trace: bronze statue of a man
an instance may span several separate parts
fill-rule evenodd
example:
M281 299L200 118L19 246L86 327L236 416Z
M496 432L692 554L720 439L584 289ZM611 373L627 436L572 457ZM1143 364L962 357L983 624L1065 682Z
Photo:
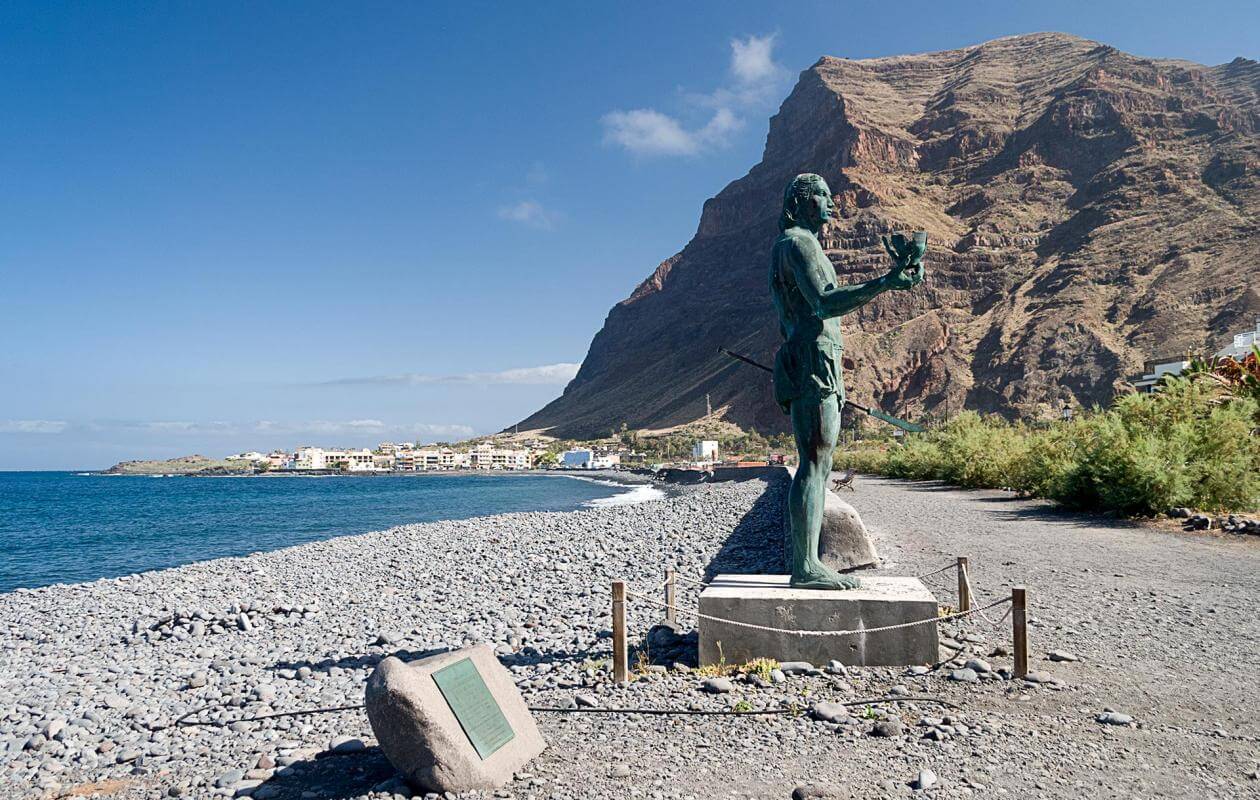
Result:
M777 354L773 371L775 399L791 418L799 457L788 500L791 534L791 586L799 588L844 589L857 587L857 578L840 574L819 560L819 540L833 449L837 441L844 391L841 372L843 342L838 318L864 305L884 290L913 288L923 280L922 258L926 248L926 233L916 233L912 241L897 233L882 240L895 265L886 275L868 282L838 287L836 272L816 236L833 212L832 194L823 178L815 174L800 174L785 188L780 234L773 245L770 283L784 341Z

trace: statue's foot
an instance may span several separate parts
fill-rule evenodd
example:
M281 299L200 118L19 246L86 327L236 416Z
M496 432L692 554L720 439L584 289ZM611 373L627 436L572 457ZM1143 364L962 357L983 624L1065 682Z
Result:
M854 589L860 587L860 580L855 576L841 574L819 562L814 564L808 564L793 572L790 583L791 588L837 590Z

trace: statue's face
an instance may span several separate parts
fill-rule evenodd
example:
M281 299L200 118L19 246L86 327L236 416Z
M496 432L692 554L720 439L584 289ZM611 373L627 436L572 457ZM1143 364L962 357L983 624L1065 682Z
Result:
M834 210L831 192L823 180L814 181L812 193L805 205L805 210L808 215L810 227L817 230L832 217Z

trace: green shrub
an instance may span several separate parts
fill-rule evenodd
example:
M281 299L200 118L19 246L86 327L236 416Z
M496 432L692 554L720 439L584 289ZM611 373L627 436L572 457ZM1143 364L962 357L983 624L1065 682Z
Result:
M1253 510L1260 506L1260 403L1247 394L1233 391L1207 376L1167 379L1156 393L1122 396L1108 409L1082 413L1075 420L1036 426L966 412L935 429L906 437L902 444L883 449L853 449L837 452L836 465L900 478L941 480L969 488L1010 488L1026 496L1046 497L1073 508L1108 510L1128 515L1151 515L1179 505L1214 511Z

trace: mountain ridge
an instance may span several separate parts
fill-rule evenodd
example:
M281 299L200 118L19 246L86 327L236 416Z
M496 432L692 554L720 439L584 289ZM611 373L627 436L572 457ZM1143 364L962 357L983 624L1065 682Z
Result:
M1242 57L1216 67L1129 55L1106 45L1064 34L1046 33L1007 37L956 50L863 60L824 56L805 71L772 119L761 161L704 203L694 237L610 310L579 371L561 396L518 425L565 435L598 435L620 426L657 429L703 417L707 394L725 419L764 432L785 430L786 419L774 404L765 378L717 353L723 345L769 362L780 340L767 288L768 251L776 234L782 187L798 172L816 171L829 180L838 214L819 236L842 281L868 280L887 270L878 237L892 229L929 231L928 282L912 292L886 294L844 320L849 396L903 414L949 414L968 408L1014 416L1047 416L1064 404L1104 404L1148 356L1212 348L1213 344L1260 313L1260 294L1243 280L1260 214L1260 63Z

